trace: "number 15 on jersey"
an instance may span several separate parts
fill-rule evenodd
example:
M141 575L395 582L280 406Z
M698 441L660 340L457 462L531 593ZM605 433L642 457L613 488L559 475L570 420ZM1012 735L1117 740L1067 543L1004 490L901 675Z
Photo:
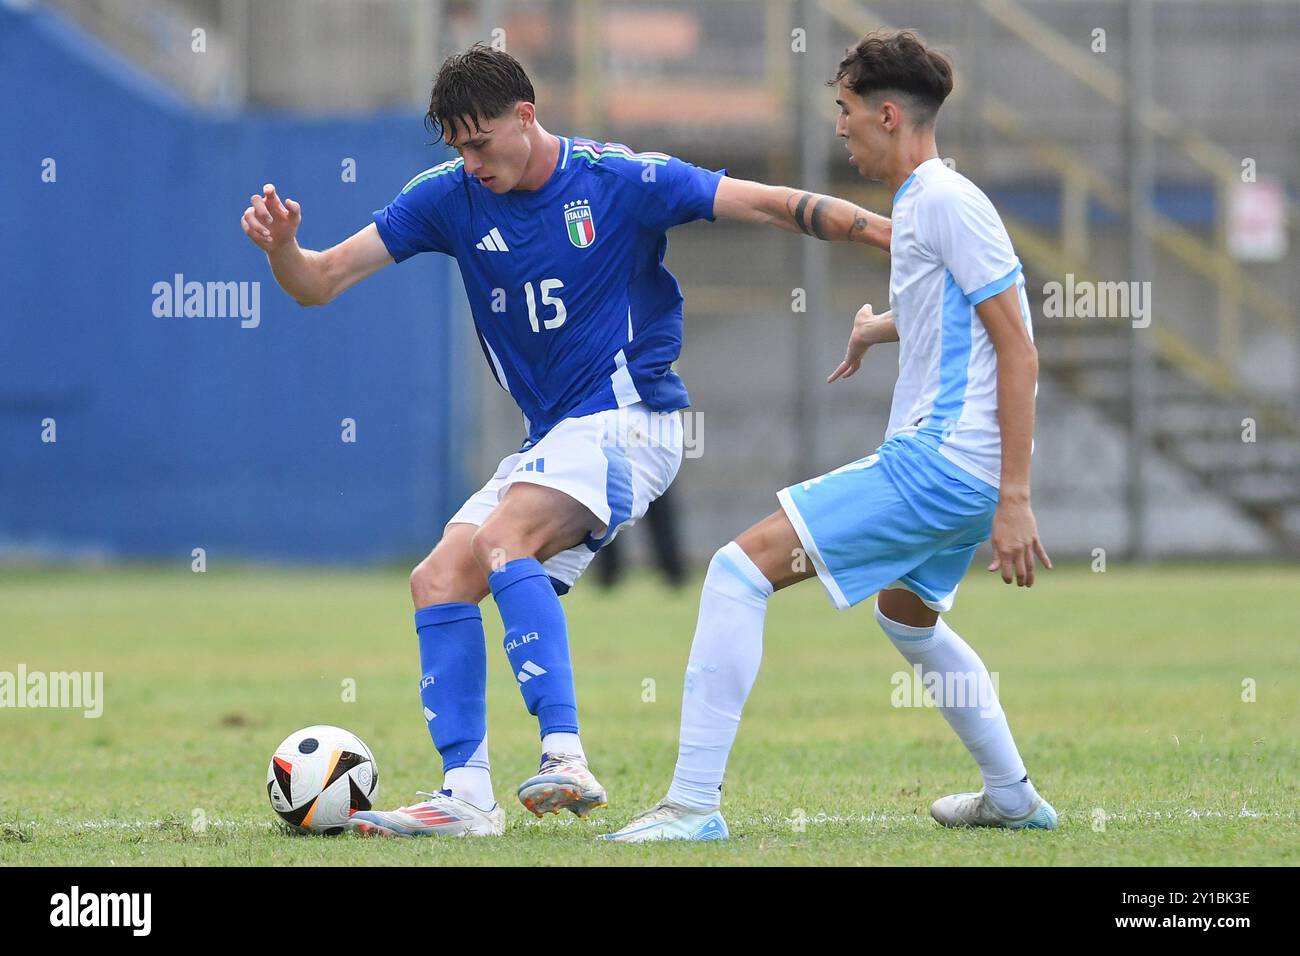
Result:
M539 321L536 298L532 282L527 282L524 289L528 308L529 320L533 332L540 332L543 327L548 330L559 328L567 320L567 311L561 298L550 295L553 291L563 288L563 283L560 279L542 279L539 284L542 306L552 306L556 309L554 317Z

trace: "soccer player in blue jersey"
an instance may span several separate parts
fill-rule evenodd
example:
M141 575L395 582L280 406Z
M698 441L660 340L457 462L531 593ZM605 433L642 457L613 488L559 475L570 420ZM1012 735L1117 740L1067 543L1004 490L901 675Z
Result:
M874 454L777 493L781 508L717 551L708 569L686 674L678 761L667 797L608 838L620 842L725 839L729 831L719 809L723 775L746 699L759 670L765 609L773 592L817 575L837 608L848 608L876 594L876 622L933 693L938 708L980 768L984 788L935 800L931 815L943 825L1052 829L1058 815L1031 784L987 670L976 652L943 621L977 547L991 536L994 555L989 571L1000 570L1004 582L1032 586L1036 556L1050 569L1030 505L1030 473L1037 363L1022 269L1000 217L981 189L940 161L935 138L935 116L952 88L951 64L907 31L866 35L840 64L835 80L840 111L837 128L859 173L894 190L889 312L877 316L868 305L858 312L845 358L827 381L851 376L872 344L900 341L899 372L885 441Z
M672 482L683 458L680 410L689 404L686 389L672 368L682 346L682 294L663 262L669 227L717 217L767 224L823 239L857 241L889 249L890 221L839 199L734 179L656 152L635 152L622 145L550 134L537 121L534 90L520 63L504 52L479 44L443 63L432 92L427 121L461 156L420 173L358 233L324 252L304 250L295 242L301 208L268 185L243 214L243 230L266 253L277 282L302 305L323 304L380 268L423 252L441 252L458 260L483 354L498 384L510 393L525 416L526 439L449 521L438 544L410 575L421 666L420 696L429 731L444 763L443 787L412 806L353 814L354 830L400 836L501 834L505 815L493 797L486 738L486 651L479 601L492 594L505 625L504 647L526 704L541 726L540 772L520 785L518 799L536 815L568 809L580 815L606 803L606 793L588 767L581 739L565 618L558 596L574 584L600 547L635 521Z

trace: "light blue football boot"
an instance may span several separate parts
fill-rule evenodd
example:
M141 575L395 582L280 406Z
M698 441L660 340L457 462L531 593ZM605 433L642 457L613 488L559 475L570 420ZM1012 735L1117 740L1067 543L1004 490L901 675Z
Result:
M983 789L978 792L953 794L936 800L932 805L930 811L933 818L945 827L991 827L1015 829L1056 829L1058 820L1057 812L1041 795L1024 815L1015 818L1007 817L992 804Z
M718 841L729 839L729 829L719 810L699 811L678 805L663 802L637 816L628 824L616 832L603 835L599 839L623 843L639 843L663 840L707 841Z

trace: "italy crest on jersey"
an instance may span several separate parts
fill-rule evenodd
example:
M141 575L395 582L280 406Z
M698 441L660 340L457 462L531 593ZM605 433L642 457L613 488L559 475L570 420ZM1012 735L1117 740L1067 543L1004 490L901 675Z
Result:
M566 203L564 212L567 232L571 242L575 247L584 248L594 243L595 233L594 220L590 206L589 201L584 199Z

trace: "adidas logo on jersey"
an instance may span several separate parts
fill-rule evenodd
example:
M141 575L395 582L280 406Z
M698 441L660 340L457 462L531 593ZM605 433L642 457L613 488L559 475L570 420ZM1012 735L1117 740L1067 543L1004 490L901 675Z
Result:
M475 244L475 248L480 250L496 252L508 252L509 248L497 227L493 227L488 234Z

